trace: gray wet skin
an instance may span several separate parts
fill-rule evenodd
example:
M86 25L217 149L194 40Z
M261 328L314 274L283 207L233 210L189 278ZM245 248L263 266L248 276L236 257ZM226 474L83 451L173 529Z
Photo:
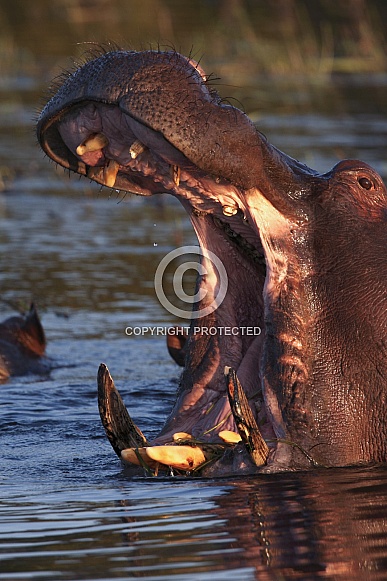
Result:
M387 192L380 175L365 163L346 159L323 176L274 148L240 110L223 103L195 62L174 52L135 52L113 51L92 60L67 77L40 115L37 131L42 149L57 163L102 184L144 196L166 191L177 197L187 210L201 246L214 252L224 263L229 281L227 296L218 310L193 322L199 327L262 327L261 336L191 336L186 349L186 361L175 405L156 443L169 442L174 432L186 431L199 438L218 442L217 432L225 429L236 430L225 392L224 366L235 369L271 451L266 469L310 467L310 457L319 464L331 466L363 462L384 462L387 458L387 290ZM212 264L204 259L209 274L197 280L207 295L194 309L199 309L212 302L219 282ZM104 134L108 143L96 151L77 154L77 147L95 134ZM134 160L130 150L133 142L141 142L143 150ZM235 461L233 470L244 469Z

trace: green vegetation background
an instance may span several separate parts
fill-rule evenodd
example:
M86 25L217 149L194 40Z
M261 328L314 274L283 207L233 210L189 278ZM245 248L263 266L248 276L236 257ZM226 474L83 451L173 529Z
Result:
M25 74L45 79L53 77L51 73L71 67L70 56L79 59L89 50L98 45L113 42L124 48L153 48L170 46L186 54L191 52L194 58L203 60L204 66L213 70L226 81L242 84L259 75L278 76L329 77L336 73L386 73L387 3L383 0L118 0L0 0L0 79Z

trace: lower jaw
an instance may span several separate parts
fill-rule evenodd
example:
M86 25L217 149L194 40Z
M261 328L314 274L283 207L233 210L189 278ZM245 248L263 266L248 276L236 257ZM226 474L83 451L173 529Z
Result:
M236 475L255 474L261 471L263 466L257 466L252 459L243 443L227 446L219 444L204 444L200 442L180 440L182 442L167 446L159 445L151 445L139 448L129 448L122 451L121 458L125 469L131 473L135 473L153 477L159 476L198 477L218 477Z
M247 401L246 395L233 370L228 369L225 380L230 401L230 409L238 432L218 428L213 442L207 438L194 438L190 433L180 432L166 434L149 443L131 419L106 367L101 364L98 376L98 397L101 419L110 442L124 464L136 472L139 470L149 476L163 475L196 476L221 476L234 474L251 474L260 470L267 462L269 455L269 449L262 437Z

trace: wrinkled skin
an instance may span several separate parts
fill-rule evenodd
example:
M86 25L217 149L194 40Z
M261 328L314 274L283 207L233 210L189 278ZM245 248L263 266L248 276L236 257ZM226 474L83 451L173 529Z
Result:
M29 312L24 316L13 316L0 323L0 381L4 381L11 376L18 376L30 373L41 373L47 370L47 366L45 360L45 353L46 343L44 331L37 312L32 303Z
M185 347L185 365L175 406L154 444L169 442L174 432L184 431L202 439L217 442L219 429L236 430L225 391L224 366L235 369L270 451L265 470L308 467L312 462L329 466L366 462L384 462L387 458L387 291L387 192L380 175L364 162L344 160L323 176L274 148L241 111L222 102L196 63L176 53L114 51L90 61L67 77L40 115L37 131L42 148L55 162L101 184L142 195L167 192L177 197L187 210L202 248L212 250L222 261L228 274L228 291L222 304L214 311L193 322L198 327L261 327L261 335L213 336L192 333ZM218 273L210 261L202 258L209 274L198 277L198 286L206 295L193 309L198 310L211 303L219 285ZM252 470L237 448L234 455L228 453L228 471ZM108 138L96 151L77 152L78 146L97 133ZM130 155L133 142L142 142L142 152L136 156ZM214 473L222 472L220 460Z

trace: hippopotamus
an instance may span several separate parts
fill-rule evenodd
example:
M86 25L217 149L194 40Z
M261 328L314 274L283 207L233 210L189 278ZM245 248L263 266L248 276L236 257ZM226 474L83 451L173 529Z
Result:
M19 376L31 373L41 373L47 370L45 359L46 340L44 331L39 316L33 303L31 303L29 311L24 315L13 316L8 318L0 324L0 381L7 379L11 376Z
M325 174L315 171L272 146L244 112L222 100L198 63L176 52L115 50L93 57L65 78L38 118L37 135L44 152L58 164L107 187L144 196L167 192L179 199L189 215L202 252L203 271L198 275L191 330L184 349L184 365L175 404L158 436L149 442L132 420L104 363L98 371L99 408L106 433L116 453L129 465L139 465L150 473L211 474L270 472L387 461L387 191L380 175L369 164L356 160L342 160ZM220 305L216 300L222 280L209 252L222 261L227 277L227 290ZM193 333L196 328L219 331Z

